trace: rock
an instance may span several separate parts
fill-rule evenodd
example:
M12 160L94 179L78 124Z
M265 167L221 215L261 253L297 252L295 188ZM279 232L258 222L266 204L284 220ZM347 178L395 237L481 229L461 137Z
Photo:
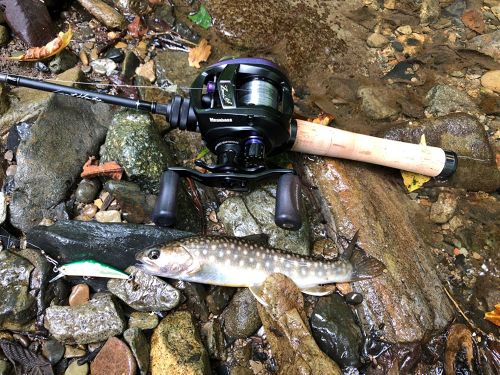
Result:
M126 26L126 21L124 17L116 10L100 0L78 0L81 5L94 17L100 22L110 29L121 29Z
M198 320L200 320L203 322L207 321L209 316L209 312L207 306L205 302L206 290L203 284L194 283L180 280L173 282L174 287L182 291L182 293L186 298L186 303L188 308Z
M105 263L120 269L124 269L136 262L135 253L149 246L191 236L191 233L168 228L162 228L154 226L127 224L103 224L95 222L61 221L49 227L43 226L36 227L26 234L28 242L39 248L43 249L50 256L63 264L79 260L90 259Z
M176 20L175 26L173 27L173 31L179 34L182 38L190 41L197 44L200 40L200 38L199 34L183 22L181 21Z
M111 75L117 67L116 63L112 60L108 58L105 58L101 59L95 60L90 63L90 65L95 72L102 75Z
M147 8L147 3L141 0L113 0L117 7L123 11L134 14L141 14L145 12Z
M89 301L87 304L73 307L67 306L51 306L46 309L45 326L54 337L59 341L67 343L85 344L103 341L113 336L121 334L125 330L125 325L117 306L110 295L102 295Z
M139 76L141 76L145 78L150 82L152 83L156 80L154 60L150 60L146 63L142 64L137 68L136 67L135 73Z
M6 26L0 25L0 46L2 47L6 45L7 45L10 40L10 35L9 31Z
M64 345L58 341L53 339L48 339L42 343L42 353L47 360L53 365L59 362L63 357L65 350Z
M210 357L219 360L224 361L226 357L225 343L224 336L221 324L218 319L214 319L202 325L201 332L201 336Z
M118 48L111 48L106 52L104 56L106 59L110 59L116 63L120 63L124 61L125 54L123 50Z
M267 278L262 287L261 297L267 306L258 304L259 314L262 320L267 338L281 374L303 374L320 375L324 374L341 375L341 371L337 364L321 351L310 332L304 307L304 302L302 294L292 280L281 274L273 274Z
M0 360L0 375L8 375L12 373L11 370L11 364L6 360L2 360L4 359Z
M495 92L500 93L500 70L493 70L495 71L490 71L484 74L481 78L481 82L482 86Z
M15 177L15 188L9 208L11 217L11 221L14 226L24 231L31 229L45 217L50 217L57 214L53 208L66 199L68 194L68 190L79 176L81 169L89 154L96 154L99 146L105 137L106 129L101 121L105 115L93 111L107 112L109 107L105 105L94 105L89 102L67 96L53 96L45 112L30 129L30 133L27 139L21 141L17 153L17 171Z
M478 51L495 59L495 61L500 62L500 29L495 31L487 34L477 36L469 40L466 44L466 48Z
M90 296L90 293L89 288L87 284L77 284L72 288L68 303L71 307L78 306L86 304L89 300Z
M255 374L253 370L252 372L252 369L240 366L236 366L231 369L230 375L253 375Z
M121 215L120 211L116 210L109 210L105 211L100 211L96 213L95 217L97 222L104 223L121 223Z
M256 332L262 324L257 309L257 302L248 288L244 288L237 291L227 308L224 311L221 316L224 323L224 331L226 335L233 339L240 338L247 338Z
M239 196L235 196L226 199L219 208L218 217L224 226L229 235L237 237L242 237L260 232L259 226L246 207L243 199Z
M396 126L380 135L388 138L405 142L418 143L421 135L425 133L427 144L433 146L452 151L463 157L459 159L460 166L454 174L445 182L435 184L462 188L475 191L495 191L500 185L500 174L497 170L495 156L492 150L483 126L479 123L475 117L461 113L457 113L446 116Z
M169 374L174 375L201 375L210 374L209 358L200 340L189 311L177 311L165 317L154 331L151 340L151 375L158 375Z
M206 301L209 311L214 315L220 315L220 314L228 304L236 291L236 289L227 287L214 286L207 296Z
M426 111L431 114L437 116L443 116L455 112L477 112L477 107L473 100L465 93L453 87L446 85L436 85L427 94L425 99Z
M390 342L417 342L433 332L441 332L453 318L454 310L443 291L440 280L436 272L436 260L429 255L431 250L415 222L415 217L425 217L424 209L415 202L407 198L400 184L396 183L381 171L364 164L334 159L323 159L319 161L305 161L305 167L301 174L307 178L307 183L319 188L313 192L325 215L331 215L326 230L335 239L335 233L340 233L349 238L359 229L359 245L370 255L383 262L388 269L383 275L370 280L351 283L354 291L362 294L365 299L357 308L362 323L376 327L384 323L384 338Z
M331 358L342 367L353 366L358 368L361 364L359 355L362 343L362 334L356 323L353 313L341 296L337 294L333 294L319 299L318 303L314 309L311 318L311 327L313 336L321 349Z
M148 373L150 357L150 346L148 341L140 329L136 328L129 328L124 332L123 336L125 340L129 346L136 360L139 370L142 375L146 375Z
M166 282L155 276L150 275L133 266L126 268L126 272L134 275L133 280L110 279L107 284L109 291L117 296L132 308L139 311L162 311L171 310L179 304L180 300L180 293Z
M358 305L363 302L363 298L364 299L362 294L354 292L351 292L345 295L345 302L351 305Z
M156 196L141 192L140 187L132 182L108 180L104 186L104 190L108 191L119 202L123 217L128 223L144 223L151 222L151 217L156 201Z
M491 6L491 11L499 21L500 19L500 4L492 7Z
M101 187L100 181L97 179L83 179L78 185L75 193L75 197L76 201L83 203L92 203L97 196Z
M77 360L72 361L64 373L64 375L87 375L89 370L89 366L87 362L81 365L79 365Z
M2 224L5 222L7 211L7 203L5 195L3 192L0 192L0 224Z
M124 60L122 65L122 69L121 71L122 75L128 78L131 78L135 73L136 68L140 65L140 61L136 54L135 53L131 51L127 51L125 54Z
M78 58L75 54L65 48L62 52L58 54L55 58L50 61L49 66L50 71L55 74L58 74L63 72L74 67L78 63Z
M188 61L184 58L186 53L178 51L164 51L158 53L155 60L157 84L161 87L166 87L172 85L176 85L181 88L184 87L190 87L196 77L199 73L197 69L193 67L190 67ZM183 91L178 89L178 93L182 93Z
M35 267L26 259L13 253L4 250L0 254L0 289L0 301L3 301L0 305L0 328L15 324L25 324L35 317L36 311L36 305L34 296L30 294L30 275Z
M401 34L405 35L409 35L412 34L413 31L410 25L404 25L399 27L395 30Z
M5 18L11 29L17 35L26 43L32 47L44 45L57 36L56 28L50 17L49 13L44 3L36 0L1 0L0 5L4 10Z
M386 46L389 42L389 41L386 37L381 34L377 33L373 33L368 37L367 41L367 45L370 47L375 48L381 48Z
M129 347L122 341L115 337L110 337L94 359L91 364L91 374L96 375L135 375L137 367L134 357Z
M72 345L66 345L65 347L64 358L68 359L75 358L80 358L86 355L87 354L86 350L76 346Z
M175 26L176 20L174 13L174 7L169 4L160 4L155 7L153 14L153 18L152 16L148 21L148 26L158 32L165 31Z
M10 101L7 94L7 91L4 84L0 84L0 115L2 115L8 111L10 105Z
M400 108L396 101L387 94L387 89L372 87L360 87L357 93L358 97L362 99L361 107L367 116L373 119L379 120L386 119L396 116L400 112Z
M430 218L434 223L443 224L449 221L453 216L458 205L458 201L456 195L451 193L442 192L440 193L436 202L432 204L430 212Z
M423 0L421 5L420 12L420 24L427 24L436 22L439 18L441 10L439 0Z
M128 326L131 328L137 328L142 330L155 329L159 322L158 315L152 313L148 313L135 311L130 314Z

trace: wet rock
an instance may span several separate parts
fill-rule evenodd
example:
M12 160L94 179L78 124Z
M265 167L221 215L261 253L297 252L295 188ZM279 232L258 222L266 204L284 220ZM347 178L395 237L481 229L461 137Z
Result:
M140 373L144 375L148 373L150 356L150 346L148 340L139 328L129 328L124 332L123 336L125 340L129 346L136 360Z
M495 71L490 71L484 74L481 78L481 82L482 86L495 92L500 93L500 70L493 70Z
M11 374L12 365L6 360L1 359L0 362L0 375L7 375Z
M140 61L136 54L135 53L131 51L127 51L125 54L121 72L124 77L131 78L135 73L136 68L140 65Z
M75 358L79 358L84 356L87 354L86 350L76 346L72 345L66 345L65 348L64 358L68 359Z
M166 51L162 52L159 52L155 59L157 84L162 87L166 87L172 85L176 85L180 88L185 87L190 87L196 77L199 73L197 69L193 67L190 67L188 61L184 58L186 53L178 51ZM179 94L184 91L178 89Z
M110 295L101 295L91 300L87 304L73 307L67 306L51 306L46 309L45 326L54 337L59 341L67 343L85 344L103 341L112 336L121 334L126 327L117 306Z
M101 159L108 160L115 160L123 167L125 172L130 179L138 183L143 189L152 193L158 193L159 187L160 176L167 166L168 158L166 145L161 138L153 123L149 114L137 111L129 110L122 110L113 117L113 121L106 138L105 147L105 154Z
M100 211L96 213L95 218L97 222L104 223L121 223L121 215L120 211L116 210L109 210L105 211Z
M146 63L142 64L137 68L135 72L137 76L140 76L146 79L150 82L154 82L156 78L155 73L155 71L154 60L150 60Z
M423 0L421 5L420 12L420 20L421 24L427 24L436 22L439 18L441 10L439 0Z
M2 115L8 111L10 104L9 97L8 99L7 91L4 84L0 84L0 115Z
M443 116L455 112L477 112L477 107L473 100L465 93L451 86L445 85L437 85L428 92L425 99L426 111L431 114L437 116Z
M174 288L164 281L157 277L147 274L132 265L126 269L126 272L134 275L133 280L110 279L107 284L109 291L117 296L132 308L139 311L162 311L169 310L177 306L180 301L180 293Z
M458 205L458 201L456 195L452 193L442 192L444 193L440 193L436 202L432 204L430 212L430 218L434 223L443 224L449 221L453 216Z
M132 312L129 318L129 322L128 324L130 328L137 328L142 330L155 329L159 322L158 316L155 313L137 312Z
M0 46L5 46L10 40L10 35L9 31L6 26L0 25Z
M91 259L111 265L119 269L124 269L136 262L135 253L149 246L191 236L191 233L168 228L162 228L155 226L127 224L105 224L94 222L68 221L61 221L49 227L43 226L36 227L27 233L27 240L33 245L44 249L47 254L63 264L78 260Z
M304 310L304 302L302 294L292 280L281 274L273 274L268 277L263 285L261 297L267 306L259 304L258 309L273 355L279 367L279 374L306 374L317 375L324 374L339 375L343 373L336 363L321 351L310 332L307 322L307 316Z
M126 23L125 18L116 10L100 0L78 0L79 2L90 14L107 27L111 29L120 29L124 27Z
M205 299L209 310L213 315L219 315L229 303L236 290L235 288L230 288L226 287L214 286Z
M389 41L386 37L381 34L377 33L373 33L368 37L367 41L367 45L370 47L375 48L381 48L385 46L389 43Z
M205 286L201 284L178 280L180 281L174 281L173 286L182 291L182 293L186 298L186 303L189 310L193 313L195 317L203 322L207 321L209 314L207 306L205 302L206 292Z
M149 22L148 25L155 30L159 32L167 30L171 28L176 24L176 20L173 7L169 4L161 4L156 6L153 13L153 16Z
M351 305L357 305L363 302L363 298L364 299L362 294L354 292L351 292L345 295L345 302Z
M5 194L2 192L0 192L0 224L2 224L5 222L7 211L7 203Z
M243 237L252 234L259 233L260 229L259 226L246 207L243 199L239 196L227 198L219 208L218 217L223 224L229 235L237 237Z
M444 9L443 14L445 16L455 19L455 23L462 24L461 18L464 12L467 7L467 4L465 0L455 0L455 1Z
M26 259L22 257L4 250L0 254L0 289L0 301L2 301L0 308L0 327L7 327L14 324L23 324L28 322L35 317L36 311L36 306L35 299L30 293L30 275L35 267Z
M102 75L111 75L115 70L117 66L115 62L112 60L108 58L103 58L105 59L100 59L92 61L90 65L95 72Z
M179 34L182 38L190 41L193 43L197 43L201 40L199 34L183 22L181 21L176 21L176 23L173 29L173 31L174 31Z
M74 67L78 62L78 58L75 54L65 48L62 52L57 55L54 59L50 61L49 66L50 71L55 74L61 73L69 69Z
M170 314L162 320L158 326L154 331L151 340L151 371L152 375L168 374L175 375L201 375L210 374L210 369L208 356L200 340L189 311L179 311Z
M221 360L225 360L226 356L224 335L220 321L218 319L214 319L202 325L201 331L201 335L206 348L210 357L216 359Z
M89 364L85 363L81 365L78 364L78 361L74 360L74 361L70 363L70 364L64 373L64 375L87 375L89 370Z
M358 97L362 99L361 107L368 117L378 120L387 119L395 116L400 112L400 108L396 101L387 94L387 89L383 88L369 87L360 87L357 93Z
M109 375L113 374L128 375L135 375L137 367L134 357L129 347L121 340L115 337L110 337L94 359L91 364L91 373L95 375Z
M45 217L50 218L58 213L53 208L65 200L68 194L68 190L79 176L81 169L89 154L96 154L99 146L105 137L106 130L101 121L104 117L103 113L98 114L94 111L105 112L109 110L107 105L94 105L76 98L65 96L53 96L45 112L30 129L29 136L19 144L17 155L17 169L15 177L15 188L9 208L12 224L25 232L37 224Z
M361 332L354 319L353 313L341 296L337 294L332 295L321 298L315 307L311 319L311 323L312 333L316 341L322 350L331 358L342 367L351 366L359 367L361 363L359 355L362 341L362 337Z
M57 32L44 3L36 0L1 0L0 5L5 8L4 12L6 20L12 30L25 42L32 47L44 45L56 37Z
M112 48L106 52L104 56L105 58L110 59L116 63L119 63L123 61L125 56L125 55L122 49L116 48Z
M226 335L233 339L240 338L247 338L257 331L262 324L257 309L257 302L249 289L245 288L237 291L227 308L224 311L221 316L224 323L224 331Z
M75 193L75 197L76 201L83 203L92 203L97 196L101 187L100 181L97 179L83 179L78 185Z
M143 193L138 185L131 182L108 180L103 188L110 193L118 202L122 211L123 218L130 223L143 223L151 221L151 217L156 201L156 196Z
M53 365L59 362L63 357L65 349L64 345L58 341L53 339L50 339L43 342L42 347L42 353L49 361Z
M486 34L477 36L469 40L466 44L466 48L478 51L493 58L497 61L500 61L500 29L491 33Z
M126 12L136 14L141 14L146 11L147 7L147 3L141 0L114 0L114 4L115 3L117 7Z
M72 288L68 303L72 307L86 304L89 300L90 293L89 288L87 284L77 284Z

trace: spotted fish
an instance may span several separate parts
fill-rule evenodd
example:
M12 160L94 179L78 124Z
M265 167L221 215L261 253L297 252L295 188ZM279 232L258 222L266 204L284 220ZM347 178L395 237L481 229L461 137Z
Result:
M164 277L208 284L235 287L249 287L255 295L258 295L259 287L271 273L282 273L291 278L304 293L315 295L324 295L332 293L334 289L331 285L322 285L331 283L346 282L367 279L380 275L386 267L381 262L372 257L368 256L362 251L353 251L356 240L354 238L344 255L350 259L342 257L335 261L319 260L314 258L295 255L276 249L261 245L242 239L217 236L195 236L164 244L151 247L137 254L136 258L139 262L138 267L148 273Z

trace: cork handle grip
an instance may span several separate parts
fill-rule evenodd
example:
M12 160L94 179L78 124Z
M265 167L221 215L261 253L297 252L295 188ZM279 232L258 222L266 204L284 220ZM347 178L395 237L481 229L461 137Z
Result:
M293 146L292 151L318 155L342 158L366 162L390 167L434 177L440 175L445 171L447 176L453 173L456 167L456 156L452 153L444 151L440 148L385 139L354 133L301 120L297 120L297 131L296 140Z

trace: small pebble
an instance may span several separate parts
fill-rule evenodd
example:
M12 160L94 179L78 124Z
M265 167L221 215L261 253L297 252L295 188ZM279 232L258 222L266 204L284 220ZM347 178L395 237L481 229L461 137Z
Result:
M75 193L75 197L76 201L84 203L91 203L96 198L101 187L99 180L95 179L83 179L78 185Z
M476 260L480 260L479 261L483 259L483 258L479 253L475 252L472 253L472 258Z
M361 303L363 300L363 295L359 293L355 292L351 292L345 295L345 299L346 303L353 305L357 305Z
M72 306L77 306L82 305L87 303L89 299L90 293L88 285L84 284L79 284L74 286L73 287L71 293L69 297L69 305Z
M4 155L4 159L10 162L11 161L13 160L14 156L14 154L12 150L7 150Z
M116 68L117 67L116 63L113 60L106 58L102 59L98 59L91 62L90 64L95 72L102 75L111 75Z
M82 66L81 69L84 74L87 74L91 72L92 70L91 66L89 65L87 66Z
M17 169L17 165L10 165L5 172L5 175L8 176L14 176L16 173Z
M218 221L217 216L217 212L214 210L210 212L209 216L209 220L214 223L217 223Z
M96 214L98 210L98 207L94 204L87 204L83 209L81 213L81 215L87 216L93 218Z
M110 337L94 359L91 364L91 374L115 374L132 375L136 373L137 367L135 359L129 347L121 340L115 337Z
M66 345L65 348L64 358L78 358L83 356L86 355L86 350L79 348L75 346L70 345Z
M74 360L68 367L64 373L64 375L87 375L89 370L89 366L87 362L81 365L78 365L78 361Z
M38 71L45 72L50 72L50 70L48 66L44 63L40 61L39 61L35 63L35 67Z
M123 61L124 59L124 54L123 50L116 48L112 48L106 52L104 56L104 57L112 60L117 63L119 63Z
M89 60L87 55L85 51L82 49L79 54L80 61L81 61L84 66L88 66L89 64Z
M152 329L156 328L159 322L159 319L157 315L146 312L141 312L135 311L131 313L129 320L129 328L138 328L143 330Z
M399 27L395 30L401 34L406 35L408 35L412 33L412 29L410 25L404 25Z
M374 33L369 36L367 40L367 44L369 47L376 48L381 48L388 44L389 40L384 36L378 33Z
M62 358L65 352L65 348L63 344L58 341L54 339L50 339L42 342L42 353L49 361L53 365L59 362Z
M147 79L151 82L154 82L156 78L154 60L150 60L150 61L144 64L141 64L135 71L136 74L143 77Z
M105 223L121 223L121 213L117 210L109 210L107 211L101 211L96 213L95 218L98 222Z
M336 287L343 295L346 295L352 292L352 287L351 283L338 283L337 282Z

